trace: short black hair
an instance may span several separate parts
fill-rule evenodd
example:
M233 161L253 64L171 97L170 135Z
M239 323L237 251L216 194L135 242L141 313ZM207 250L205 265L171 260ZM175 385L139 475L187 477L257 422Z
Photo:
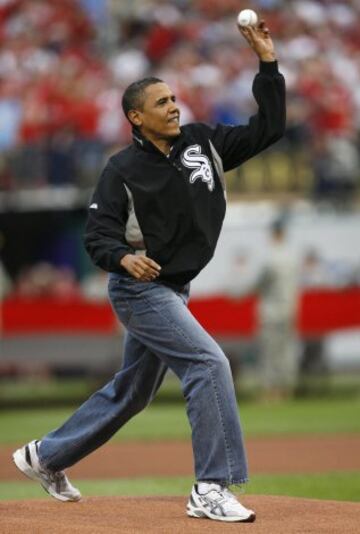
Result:
M142 109L144 92L147 87L154 84L160 83L164 83L163 80L156 77L147 77L132 83L126 88L122 98L122 105L123 111L127 119L131 122L128 116L129 111L135 109Z

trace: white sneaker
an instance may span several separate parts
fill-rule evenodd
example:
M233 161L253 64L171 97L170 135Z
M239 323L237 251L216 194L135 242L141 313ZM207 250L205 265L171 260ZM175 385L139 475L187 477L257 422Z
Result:
M203 494L198 492L198 484L194 484L187 506L187 514L189 517L202 518L207 518L220 521L231 522L254 522L256 518L255 512L242 506L231 491L227 488L214 483L208 484L207 492Z
M13 457L13 461L20 471L30 478L39 482L48 493L60 501L77 501L81 499L81 494L78 489L72 486L63 471L54 472L46 469L40 465L38 455L38 447L40 443L39 441L33 441L14 452Z

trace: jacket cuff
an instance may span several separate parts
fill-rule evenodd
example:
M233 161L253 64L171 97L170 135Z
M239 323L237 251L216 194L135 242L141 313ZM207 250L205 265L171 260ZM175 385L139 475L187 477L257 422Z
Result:
M129 249L125 249L123 248L117 252L113 254L113 260L114 264L118 269L122 269L122 267L120 264L121 259L126 255L129 254L134 254L134 250L129 247Z
M265 74L275 74L279 72L278 69L278 64L277 60L275 60L270 62L260 61L259 68L259 72Z

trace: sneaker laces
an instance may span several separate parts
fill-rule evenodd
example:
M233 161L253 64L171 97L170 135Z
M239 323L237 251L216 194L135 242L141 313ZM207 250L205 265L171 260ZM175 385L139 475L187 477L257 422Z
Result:
M217 488L213 488L211 491L218 493L219 497L213 499L215 502L226 507L230 507L230 509L234 509L233 506L235 506L235 509L243 508L243 506L239 502L236 496L229 490L227 486L223 485Z
M209 489L206 494L202 494L204 496L212 494L210 498L219 503L220 504L225 503L225 502L234 504L239 505L239 502L236 497L228 488L228 486L214 483L210 485ZM214 497L214 493L218 495L218 497Z
M227 495L224 490L225 488L222 486L216 484L216 486L214 483L213 487L210 487L208 492L202 496L206 498L207 496L210 500L214 501L219 504L223 504L227 502L228 500Z
M227 486L223 486L222 489L223 494L225 495L228 500L237 504L239 504L239 503L235 495L229 490Z

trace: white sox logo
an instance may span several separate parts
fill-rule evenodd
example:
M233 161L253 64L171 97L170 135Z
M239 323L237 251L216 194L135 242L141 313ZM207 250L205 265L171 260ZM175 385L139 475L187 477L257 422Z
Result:
M209 191L213 191L215 183L212 169L209 158L205 155L201 154L201 145L192 145L186 149L183 153L181 157L182 162L184 166L191 169L195 169L190 176L190 183L192 184L199 178L207 184Z

